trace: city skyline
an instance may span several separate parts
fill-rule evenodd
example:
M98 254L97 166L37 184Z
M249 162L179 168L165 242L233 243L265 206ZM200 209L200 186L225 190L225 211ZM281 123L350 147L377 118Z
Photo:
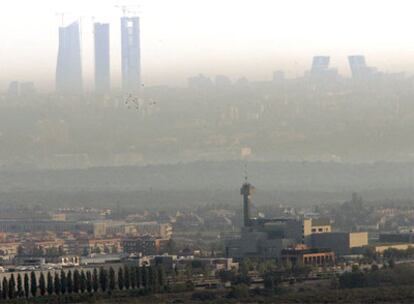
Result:
M378 1L375 8L367 4L354 2L332 6L320 1L309 3L297 0L292 3L275 3L271 1L263 1L261 6L252 8L252 1L229 1L224 4L214 1L196 4L186 0L181 0L173 3L140 1L142 12L138 12L142 22L142 58L143 82L147 85L183 85L188 76L202 72L209 75L226 74L233 78L244 75L253 80L269 78L273 70L285 70L288 77L294 77L303 73L309 66L312 56L319 54L331 56L331 66L337 67L340 74L351 75L345 57L350 54L364 54L369 60L370 65L377 66L380 70L397 72L403 70L414 71L414 46L409 39L411 23L407 17L413 5L399 0L400 5L390 6L390 1ZM30 81L36 80L36 85L41 89L50 90L54 82L55 58L57 51L57 38L56 29L61 20L55 13L70 11L64 16L65 24L82 17L83 72L85 88L93 89L93 32L91 16L97 21L111 24L111 48L113 55L111 66L114 87L120 87L121 75L121 59L119 21L121 12L114 6L118 1L103 1L98 11L92 3L86 4L76 0L69 4L62 1L44 2L47 6L40 7L28 1L21 0L8 4L1 17L7 25L0 33L8 42L0 48L0 65L5 72L0 79L0 87L4 89L11 80ZM15 23L7 17L19 11L21 23ZM370 24L364 21L367 15L371 15ZM27 7L27 12L20 12L21 5ZM209 16L214 16L214 22L206 22ZM392 17L393 13L400 13L401 18ZM304 7L300 12L295 9L300 5ZM27 45L35 46L28 53ZM390 20L386 24L380 20ZM353 22L348 22L351 15ZM289 19L288 15L296 17Z

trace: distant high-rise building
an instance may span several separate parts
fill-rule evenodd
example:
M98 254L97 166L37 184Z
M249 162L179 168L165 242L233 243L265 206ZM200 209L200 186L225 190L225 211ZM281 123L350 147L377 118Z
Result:
M314 56L313 59L311 69L311 73L314 74L318 74L323 73L329 69L330 59L330 57L328 56Z
M36 91L35 86L33 82L28 82L12 81L9 85L8 89L7 94L10 97L27 97L36 94Z
M20 95L20 83L17 81L11 81L8 87L7 94L10 97L16 97Z
M77 94L82 92L82 78L81 57L80 34L78 21L73 23L65 27L59 27L59 47L56 72L56 87L57 91L63 94Z
M230 78L224 75L217 75L215 78L215 85L218 87L223 88L228 87L232 85Z
M273 74L272 81L275 82L279 82L284 80L285 79L285 75L284 71L278 70L279 71L274 71Z
M121 31L122 53L122 88L125 93L135 94L139 93L141 83L140 42L140 21L139 17L125 17L127 16L121 18Z
M94 26L94 35L95 57L95 87L96 93L101 94L108 94L110 91L110 28L109 24L95 23Z
M338 75L338 73L336 69L330 68L330 57L328 56L314 56L312 62L311 68L308 75L312 77L312 78L316 78L318 79L322 77L322 78L327 79L335 79Z
M351 55L353 56L348 56L348 60L350 67L352 75L352 78L357 79L363 79L372 76L375 72L375 68L374 68L367 66L365 56L361 55Z
M202 89L211 88L213 85L213 83L210 78L202 74L199 74L199 75L191 77L188 80L188 87L192 89Z
M24 82L20 83L20 95L23 96L31 96L35 94L36 94L36 90L35 86L33 82Z

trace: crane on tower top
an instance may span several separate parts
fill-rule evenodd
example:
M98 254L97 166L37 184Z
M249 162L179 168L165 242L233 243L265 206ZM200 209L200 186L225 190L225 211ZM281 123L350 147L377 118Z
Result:
M139 9L139 5L127 5L123 4L125 5L115 5L115 7L121 10L124 17L130 14L135 15L133 14L137 14Z
M61 25L63 28L64 24L65 15L69 14L66 12L58 12L57 11L56 16L60 17L61 21Z

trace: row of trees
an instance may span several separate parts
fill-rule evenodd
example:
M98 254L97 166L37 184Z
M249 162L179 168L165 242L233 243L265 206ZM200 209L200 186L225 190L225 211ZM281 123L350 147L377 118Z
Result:
M6 299L25 298L43 296L91 293L110 293L115 290L124 290L141 289L147 292L159 292L164 290L166 286L166 276L163 267L149 267L125 266L119 268L116 273L111 266L108 270L102 267L98 269L95 268L91 271L87 271L75 269L73 272L70 270L66 272L63 270L55 273L47 272L46 276L42 271L37 278L35 271L23 275L19 274L15 277L12 273L9 278L3 277L0 289L1 299Z
M372 271L362 271L354 268L352 272L346 272L340 275L338 282L340 288L357 288L372 287L391 286L414 285L414 266L405 264L397 265L390 264L388 267L384 267L380 269L377 267L372 267Z

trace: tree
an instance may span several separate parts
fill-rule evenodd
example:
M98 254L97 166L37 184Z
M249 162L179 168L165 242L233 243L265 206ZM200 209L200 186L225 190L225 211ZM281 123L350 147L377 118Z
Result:
M79 293L80 285L80 274L78 269L76 269L74 270L73 279L73 292L78 293Z
M8 295L8 281L6 277L3 277L2 284L2 297L3 299L7 299Z
M48 272L47 275L47 291L48 295L52 295L54 291L53 277L52 276L50 272Z
M222 283L234 281L236 276L235 272L227 270L222 270L218 272L218 275Z
M248 298L249 294L249 289L247 285L243 284L239 284L232 287L232 289L229 295L231 298L242 299Z
M16 288L15 278L13 274L12 273L8 281L8 298L10 299L14 299L16 294Z
M37 283L36 276L34 271L33 270L30 274L30 291L33 297L36 297L37 293Z
M359 271L346 272L340 275L339 280L339 284L340 288L363 288L366 282L366 277L363 272Z
M148 267L149 286L149 289L153 292L158 292L159 290L158 280L157 277L157 273L154 267L150 266L151 267Z
M20 272L17 276L17 295L18 297L22 297L24 293L23 290L23 284L21 275Z
M98 274L97 270L98 269L94 268L92 276L92 286L93 290L95 293L98 292L99 287Z
M56 295L60 295L61 291L61 281L58 273L56 272L55 271L54 278L54 291Z
M105 254L109 254L110 252L110 248L107 246L105 244L103 250Z
M17 256L23 256L24 254L24 249L22 245L19 245L17 249Z
M114 290L116 285L115 272L113 268L114 267L110 267L109 272L109 290L112 291Z
M135 270L136 266L132 267L131 266L129 275L130 279L130 285L131 289L135 289L136 287L136 268Z
M85 257L89 255L89 248L88 247L84 247L83 249L82 256L86 256Z
M252 264L249 258L246 258L242 260L240 264L240 274L243 276L248 276L248 273L250 269L251 271Z
M126 290L127 288L127 291L130 287L130 275L129 268L126 264L124 267L124 286Z
M265 289L270 290L275 290L278 286L280 282L280 276L277 274L273 272L266 272L264 275L264 285Z
M65 253L63 246L59 246L58 249L58 256L62 256L66 254Z
M187 278L187 279L191 279L192 278L193 270L192 263L187 263L187 265L185 267L185 271Z
M72 272L69 270L67 274L66 280L67 282L67 291L70 295L73 291L73 283Z
M66 293L67 289L67 284L66 273L62 270L61 269L60 276L60 293L64 295Z
M141 288L142 286L142 274L141 267L135 267L135 272L136 282L136 286L137 288Z
M168 254L173 255L177 253L177 248L176 244L173 239L170 239L168 242L166 247Z
M101 251L100 247L99 247L95 245L92 249L91 252L93 253L100 254L101 252Z
M92 280L92 275L90 271L87 271L86 274L86 289L88 293L91 293L93 289L92 286L93 285Z
M106 270L102 267L100 267L99 274L99 279L100 287L103 293L104 292L107 290L108 280Z
M24 294L26 298L28 298L30 293L30 290L29 277L27 273L25 273L24 276Z
M124 277L122 268L120 267L118 271L118 279L117 277L118 284L118 288L119 290L123 290L124 286Z
M148 268L150 267L143 266L141 270L142 276L142 286L144 289L148 289L149 287L149 279Z
M86 276L84 271L82 269L80 277L80 289L81 293L84 293L86 289L87 283L87 281Z
M158 282L159 287L162 288L165 286L165 280L166 276L165 274L165 270L163 266L158 266L157 272Z
M44 296L46 293L46 283L45 278L43 272L41 272L39 279L39 289L41 296Z

